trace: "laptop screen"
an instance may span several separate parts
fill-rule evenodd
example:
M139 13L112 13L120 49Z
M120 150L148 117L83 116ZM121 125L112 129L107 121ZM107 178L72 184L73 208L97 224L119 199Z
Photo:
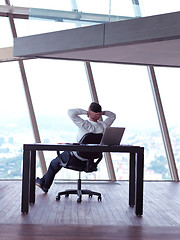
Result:
M120 143L122 139L125 129L126 128L116 127L107 127L105 130L105 131L101 140L100 146L101 145L120 145Z

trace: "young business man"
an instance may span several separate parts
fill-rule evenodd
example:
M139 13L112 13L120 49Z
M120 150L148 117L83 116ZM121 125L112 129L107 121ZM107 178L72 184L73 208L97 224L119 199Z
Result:
M102 111L102 110L101 106L97 103L96 102L92 102L89 107L88 110L84 110L79 108L74 109L70 109L68 110L68 114L72 121L76 124L78 128L77 139L78 142L85 134L90 132L95 133L104 133L105 128L111 126L114 121L116 117L116 116L113 112L109 111ZM56 174L62 167L60 163L59 157L56 157L56 158L52 160L50 164L47 172L41 179L39 178L36 179L36 185L40 187L45 193L47 193L52 184L53 181ZM67 162L69 159L70 154L66 151L64 151L61 155L63 162ZM74 151L72 156L71 154L71 160L72 162L74 157L74 161L77 161L77 157L81 162L85 159L81 159ZM82 115L86 115L88 116L88 120L84 120L81 116ZM102 121L100 119L102 115L106 116L106 120Z

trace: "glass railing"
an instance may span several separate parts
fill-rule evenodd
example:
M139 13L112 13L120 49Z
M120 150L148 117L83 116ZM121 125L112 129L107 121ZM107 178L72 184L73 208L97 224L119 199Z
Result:
M43 1L43 5L40 5L39 0L37 4L36 1L31 1L31 7L29 11L29 20L37 20L42 21L42 20L55 22L59 25L61 31L62 29L61 23L66 23L66 28L64 25L63 29L80 27L98 24L117 21L125 20L130 19L135 17L134 5L131 0L111 0L113 1L107 0L76 0L78 1L72 0L67 1L51 1L53 3L49 3L50 1ZM47 25L47 31L49 29Z
M180 0L173 0L170 5L169 1L159 0L158 1L154 0L106 0L73 0L57 1L59 0L50 1L48 0L40 1L30 0L29 20L35 20L51 22L56 22L56 26L55 28L50 24L46 24L47 29L43 28L42 32L46 32L51 31L51 26L53 31L86 26L104 23L125 20L138 17L142 17L161 14L172 12L180 11ZM62 27L62 22L64 24Z
M10 4L14 6L25 7L31 8L30 15L33 18L38 12L38 18L44 18L44 14L47 13L53 12L53 15L57 10L56 15L58 12L61 14L66 12L71 14L75 13L76 16L80 17L81 13L90 14L91 18L93 15L93 23L97 14L97 21L101 21L98 16L101 15L108 16L109 22L115 20L115 16L117 17L117 21L127 17L137 17L142 15L143 17L148 16L161 14L180 11L180 1L178 0L165 1L163 0L119 0L60 0L62 1L56 0L14 0L10 0ZM5 2L0 0L0 4L4 6Z
M103 23L110 22L125 20L132 18L133 17L127 16L125 16L105 14L96 13L84 12L77 10L66 11L62 10L45 9L31 8L29 14L30 17L32 18L48 20L58 22L71 22L81 24L91 25L95 24L99 24Z

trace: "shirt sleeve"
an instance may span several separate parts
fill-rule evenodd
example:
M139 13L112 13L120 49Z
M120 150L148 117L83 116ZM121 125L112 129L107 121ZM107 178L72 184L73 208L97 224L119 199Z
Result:
M80 117L79 115L86 115L87 113L87 111L79 108L75 108L77 109L70 109L68 110L68 114L71 119L79 128L83 127L83 126L87 121Z
M79 128L83 128L90 132L91 131L93 131L94 126L87 120L85 120L79 116L82 115L87 115L87 111L79 108L75 108L77 109L70 109L68 110L68 114L71 119ZM107 127L111 126L115 119L116 119L116 115L113 112L107 111L106 110L104 115L107 117L102 123Z
M110 111L105 111L105 114L103 114L107 117L103 122L107 125L105 126L110 127L116 118L116 114Z

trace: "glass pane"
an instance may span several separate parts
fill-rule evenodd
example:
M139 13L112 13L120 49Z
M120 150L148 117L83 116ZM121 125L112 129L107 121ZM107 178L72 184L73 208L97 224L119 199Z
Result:
M104 14L109 14L109 6L110 8L109 0L100 0L98 1L94 0L88 1L90 0L78 0L76 1L77 3L77 7L80 12L82 11L83 12L93 13Z
M45 0L37 0L39 1L34 0L30 0L29 3L30 7L32 8L36 8L49 9L60 10L71 11L72 9L71 0L60 0L62 1L56 0L51 0L53 1Z
M180 1L178 0L165 1L163 0L150 0L152 1L146 0L139 0L140 8L141 8L142 16L146 16L162 14L167 13L180 11Z
M29 7L29 0L10 0L10 4L13 6L25 7Z
M66 113L69 108L82 108L87 110L91 100L88 83L86 77L84 66L82 62L44 60L40 60L31 60L25 61L25 66L30 89L35 112L36 114L39 130L42 142L47 143L59 143L76 142L76 136L77 128ZM56 178L63 178L68 179L77 178L77 172L63 169L56 175ZM52 152L44 151L47 168L51 160L57 156L56 152ZM106 174L98 172L96 173L83 175L85 178L102 177ZM41 174L40 167L36 170L39 177ZM104 163L99 166L101 167Z
M157 118L147 71L146 67L122 65L105 64L97 63L92 63L92 67L99 99L104 109L109 109L113 111L117 114L117 118L113 125L126 128L121 144L130 145L128 144L144 146L145 150L145 180L151 179L155 180L166 179L170 179L165 153ZM124 180L129 178L128 173L129 158L128 154L119 154L112 154L114 167L116 172L117 179L122 179ZM158 165L161 158L165 159L161 170L156 170L160 167ZM162 173L162 170L166 170L166 173Z
M180 69L178 68L155 68L158 83L162 101L164 111L167 123L170 136L173 150L175 158L177 164L177 168L180 175L180 155L179 153L180 147L179 141L180 143L180 116L179 112L180 94L179 95L180 84L179 77L180 73Z
M39 19L41 20L34 19L30 19L28 24L28 35L32 35L37 34L49 32L58 31L69 29L75 28L75 24L73 23L64 23L60 22L46 21Z
M111 3L110 8L110 15L116 15L131 17L135 17L134 8L132 2L132 0L110 0L112 1L108 1Z
M16 27L17 37L29 36L28 35L30 34L29 27L29 21L24 19L14 19L15 27Z
M0 41L0 48L13 46L13 40L10 26L9 21L9 19L5 17L0 17L1 34Z
M30 124L28 111L24 94L22 82L17 62L13 62L9 63L1 63L0 66L1 81L0 94L0 110L1 114L0 129L0 179L21 179L22 159L22 148L24 143L34 142L31 125Z

